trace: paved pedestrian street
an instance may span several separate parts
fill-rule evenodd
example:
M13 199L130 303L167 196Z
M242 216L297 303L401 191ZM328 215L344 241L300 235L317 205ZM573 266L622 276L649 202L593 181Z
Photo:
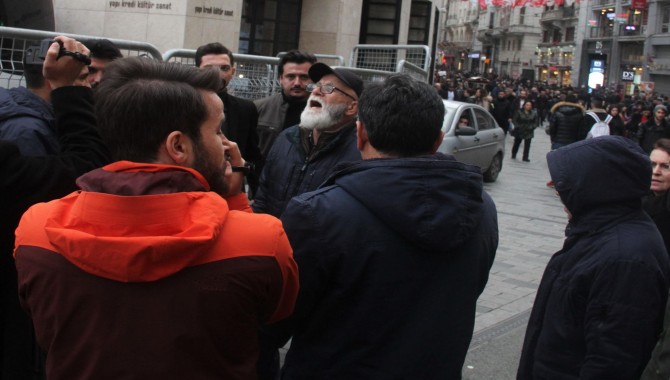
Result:
M531 145L530 162L524 162L520 159L511 159L512 136L507 138L506 153L501 174L495 183L485 184L485 188L497 205L500 242L487 286L478 301L474 336L463 369L463 378L467 380L506 380L515 378L519 358L527 321L543 271L551 255L562 247L567 217L559 198L551 188L545 187L549 177L546 161L546 154L550 149L549 137L542 128L537 128Z

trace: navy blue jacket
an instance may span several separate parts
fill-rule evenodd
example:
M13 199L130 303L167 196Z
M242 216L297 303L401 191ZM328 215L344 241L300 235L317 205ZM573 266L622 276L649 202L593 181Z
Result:
M51 105L24 87L18 87L7 90L0 88L0 140L15 143L23 155L30 156L41 156L60 153L60 147L55 127L55 117Z
M277 217L280 217L290 199L295 196L316 189L332 174L334 166L341 162L362 160L356 145L356 139L355 124L351 123L337 132L338 135L309 160L301 141L299 126L294 126L282 131L275 141L265 161L265 165L260 178L260 185L252 206L255 213L267 213Z
M412 158L366 160L345 165L318 190L293 198L281 218L299 265L301 288L291 325L293 337L283 370L283 379L460 379L462 365L473 333L476 301L485 286L498 244L497 214L493 201L482 189L482 179L479 168L455 161L452 157L437 155Z
M517 379L639 379L661 330L670 279L670 264L662 238L654 224L641 208L641 198L650 190L651 170L648 156L631 140L618 136L604 136L575 143L548 153L547 160L551 176L563 203L572 215L566 231L564 246L549 261L539 287L524 341Z

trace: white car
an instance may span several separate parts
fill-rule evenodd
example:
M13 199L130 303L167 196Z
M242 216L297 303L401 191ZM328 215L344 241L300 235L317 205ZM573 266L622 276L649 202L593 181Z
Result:
M439 152L452 155L459 161L481 167L484 182L495 182L501 170L504 155L505 139L505 133L497 124L494 118L482 107L475 104L463 102L444 100L445 109L446 111L442 130L445 134L444 140L438 149ZM463 123L459 128L459 121L467 121L467 127Z

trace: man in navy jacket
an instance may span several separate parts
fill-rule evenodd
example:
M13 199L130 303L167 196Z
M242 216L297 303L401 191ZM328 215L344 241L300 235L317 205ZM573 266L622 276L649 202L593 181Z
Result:
M283 370L283 379L458 379L473 332L476 301L485 286L498 244L497 216L494 203L482 188L482 177L479 168L455 161L452 157L434 153L444 137L441 128L445 111L441 98L429 84L417 82L404 75L393 75L383 83L369 84L360 99L359 119L356 123L357 147L364 161L341 164L338 171L318 190L293 198L281 218L299 264L301 287L293 318L283 332L293 337Z

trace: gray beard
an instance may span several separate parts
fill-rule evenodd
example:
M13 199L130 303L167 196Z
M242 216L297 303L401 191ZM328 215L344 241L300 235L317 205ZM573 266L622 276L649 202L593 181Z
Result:
M307 130L312 130L323 131L327 130L341 121L344 116L345 111L347 107L346 103L342 104L337 104L333 105L327 104L323 104L320 111L315 111L309 108L309 104L302 112L300 120L300 127Z

